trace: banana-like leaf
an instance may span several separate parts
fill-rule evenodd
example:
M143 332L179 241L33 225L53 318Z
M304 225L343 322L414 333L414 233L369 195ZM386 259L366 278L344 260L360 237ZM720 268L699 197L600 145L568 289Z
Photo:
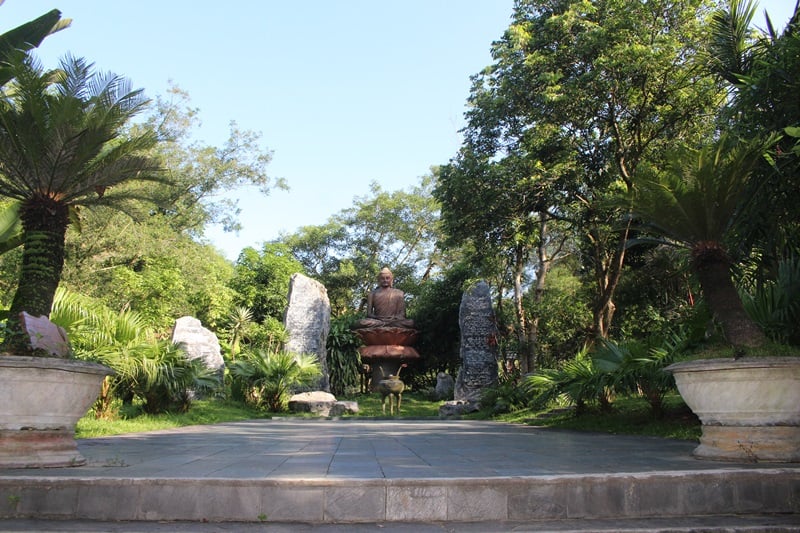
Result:
M19 214L19 202L12 202L5 207L5 209L0 210L0 254L4 253L22 244L24 240L24 234Z
M12 53L16 51L25 52L40 45L47 36L68 27L71 23L70 19L61 20L61 11L54 9L49 12L37 18L0 35L0 56L4 60ZM8 83L12 77L10 70L4 67L0 67L0 86Z

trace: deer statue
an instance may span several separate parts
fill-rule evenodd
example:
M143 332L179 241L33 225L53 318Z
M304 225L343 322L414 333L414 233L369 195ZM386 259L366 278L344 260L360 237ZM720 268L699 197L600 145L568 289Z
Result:
M372 370L371 365L367 364L362 364L359 374L360 374L360 388L361 394L367 394L370 392L372 377Z
M396 375L391 375L384 379L378 382L377 388L381 395L382 401L382 410L385 415L387 397L389 401L390 415L394 415L394 406L396 402L397 413L400 414L400 409L402 397L402 393L405 387L404 383L400 380L399 375L402 369L408 366L404 362L398 370Z

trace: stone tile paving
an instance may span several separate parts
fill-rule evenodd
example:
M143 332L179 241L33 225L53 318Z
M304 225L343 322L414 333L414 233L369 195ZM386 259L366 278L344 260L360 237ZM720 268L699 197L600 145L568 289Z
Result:
M524 476L714 470L770 467L766 464L739 464L697 460L691 457L694 442L657 438L584 433L482 421L390 420L303 420L282 419L248 421L82 440L78 446L89 462L83 467L36 470L0 470L0 474L57 477L195 478L282 479L480 478L502 476ZM780 468L800 468L800 464L784 465Z

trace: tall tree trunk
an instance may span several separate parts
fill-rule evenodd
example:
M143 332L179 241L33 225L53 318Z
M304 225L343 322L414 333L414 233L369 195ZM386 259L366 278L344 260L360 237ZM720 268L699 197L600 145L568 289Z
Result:
M38 197L23 204L20 209L20 215L25 235L23 254L18 286L9 310L8 326L9 334L3 345L3 349L17 353L25 353L29 348L29 343L21 337L20 314L24 311L33 316L49 316L56 290L60 281L64 262L65 235L68 224L68 207L47 197Z
M537 248L537 257L536 280L534 288L533 299L534 307L541 302L545 289L547 275L550 263L545 245L547 233L547 220L543 215L540 221L540 239ZM538 334L539 316L535 315L530 318L529 322L528 343L531 348L529 351L528 371L533 372L536 368L536 356L538 352Z
M629 233L630 221L618 238L615 250L606 258L600 239L595 239L593 243L595 251L595 274L598 291L592 308L593 316L593 323L586 341L588 345L593 345L595 340L607 337L610 329L615 310L615 305L613 301L613 297L621 276L625 255L625 246Z
M766 343L766 338L763 332L745 311L740 297L732 281L729 264L726 259L706 260L699 262L695 262L695 268L706 300L714 316L722 326L723 334L726 340L735 347L759 347Z
M514 296L515 312L517 319L518 327L517 332L518 354L518 358L520 362L520 369L523 374L530 372L529 363L531 356L531 348L528 342L528 329L529 325L523 303L523 293L522 280L525 262L525 248L523 244L518 244L515 246L514 269Z

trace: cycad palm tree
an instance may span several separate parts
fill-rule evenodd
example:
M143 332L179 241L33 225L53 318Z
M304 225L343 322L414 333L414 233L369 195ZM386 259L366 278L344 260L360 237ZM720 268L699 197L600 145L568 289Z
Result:
M721 325L725 339L736 347L759 347L765 340L764 334L746 313L731 277L732 261L725 243L726 236L738 220L746 203L750 176L760 160L774 144L777 138L757 139L745 142L723 135L718 141L698 149L683 148L674 153L667 168L653 179L641 180L637 183L633 204L633 214L650 231L664 238L670 243L690 249L692 269L696 272L706 300L712 312Z
M19 213L24 232L24 249L18 288L10 307L8 326L12 333L18 330L19 315L23 311L35 316L48 316L63 267L65 233L79 206L104 205L119 207L122 200L136 196L132 191L109 189L130 180L158 178L156 162L141 154L156 143L156 136L150 131L126 137L124 127L148 103L141 90L131 90L128 80L112 74L95 73L85 60L68 56L62 60L60 69L46 72L32 56L11 59L6 65L14 81L6 85L0 95L0 195L21 201ZM18 335L9 335L5 340L5 348L18 353L27 349Z

